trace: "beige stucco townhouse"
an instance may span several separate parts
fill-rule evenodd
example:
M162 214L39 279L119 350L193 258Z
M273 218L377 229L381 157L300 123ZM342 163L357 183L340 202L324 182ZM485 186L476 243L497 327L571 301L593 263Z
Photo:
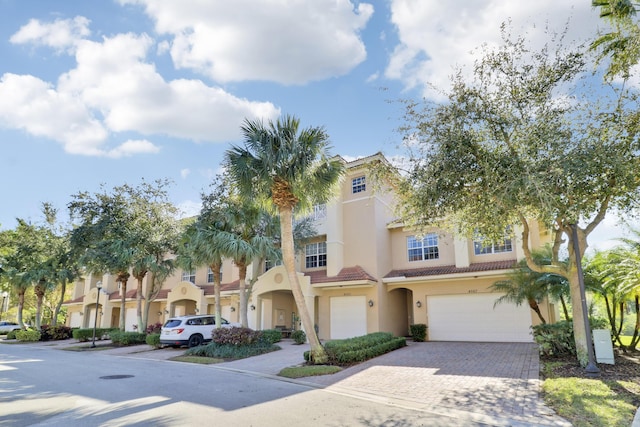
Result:
M455 237L436 229L424 230L419 234L394 221L393 194L373 190L368 175L369 167L373 161L386 161L381 153L346 163L347 173L338 199L330 204L316 207L314 214L318 234L297 257L297 269L309 309L320 338L326 340L357 336L378 331L386 331L405 336L412 323L428 324L428 340L444 341L531 342L531 328L539 319L527 305L493 304L500 295L490 292L491 283L502 279L515 262L524 256L518 238L491 245ZM248 305L249 326L255 329L301 328L287 276L282 266L261 266L262 273L255 283ZM148 323L163 322L171 316L214 313L213 277L206 267L192 271L179 271L167 280L151 307ZM99 327L119 326L121 292L113 276L105 275L100 277L90 276L76 284L74 298L67 302L69 325L73 327L93 327L97 300ZM239 321L238 272L231 260L225 260L222 271L222 316L230 321ZM136 324L135 283L130 279L127 292L125 330L134 330ZM530 247L538 247L548 241L548 232L532 229ZM555 321L558 310L549 300L540 303L545 319ZM103 291L98 298L96 286L97 281L102 281Z

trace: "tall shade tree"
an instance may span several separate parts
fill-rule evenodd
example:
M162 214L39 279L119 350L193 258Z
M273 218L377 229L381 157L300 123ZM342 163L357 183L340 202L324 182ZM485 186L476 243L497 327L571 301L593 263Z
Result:
M405 134L409 164L407 173L395 183L401 200L402 214L408 224L421 227L436 224L468 237L478 233L495 242L504 239L505 229L521 230L522 249L532 272L559 274L568 280L572 299L573 321L578 359L585 367L588 361L586 330L583 315L577 259L581 259L587 246L587 237L601 222L611 207L628 214L638 207L640 200L640 146L638 140L640 116L637 94L624 87L604 86L601 79L582 79L594 66L584 47L563 47L555 37L543 49L531 50L522 38L511 39L507 26L503 26L503 42L496 49L484 48L469 77L461 71L454 75L451 88L443 91L447 98L442 102L407 102ZM536 265L529 246L533 221L552 232L552 259L549 265ZM569 255L566 262L559 257L564 247ZM574 251L574 226L576 231L578 252ZM596 92L599 99L586 98Z
M599 10L600 16L612 26L611 31L600 35L591 43L591 49L599 53L598 63L608 58L609 62L605 78L611 80L617 77L628 79L631 75L631 68L640 61L640 28L636 19L637 13L640 3L628 0L592 0L592 6Z
M286 270L303 327L309 339L310 347L310 358L314 363L323 364L328 358L317 336L295 269L295 255L293 233L293 212L303 214L309 211L314 205L327 202L335 195L340 180L344 173L344 163L339 159L329 155L329 138L323 127L309 127L301 130L299 118L287 115L275 122L264 123L258 120L245 120L241 128L244 140L244 147L234 146L225 153L225 163L231 178L237 186L242 197L259 201L266 207L279 213L281 229L281 247L284 266Z
M126 185L119 186L110 191L102 187L101 191L94 194L83 192L74 195L68 206L72 216L78 223L71 233L71 243L81 265L89 272L96 274L108 273L114 275L121 288L120 329L125 330L125 308L128 278L133 274L137 282L136 300L137 304L137 322L139 330L144 330L145 325L142 313L142 282L147 272L166 274L167 264L163 257L171 251L177 240L179 233L174 215L177 211L169 204L166 188L170 183L165 180L158 180L151 183L144 182L137 187Z
M34 280L45 259L44 240L45 229L18 218L18 223L15 229L2 232L2 275L3 281L9 284L12 292L16 295L18 300L17 313L17 322L24 329L23 313L26 291L34 284Z

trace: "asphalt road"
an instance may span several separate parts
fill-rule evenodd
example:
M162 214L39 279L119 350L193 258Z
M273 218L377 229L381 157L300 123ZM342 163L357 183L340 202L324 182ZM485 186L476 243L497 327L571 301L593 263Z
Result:
M94 352L75 352L43 347L4 344L0 346L0 426L260 426L384 426L388 427L482 425L395 405L383 401L350 396L291 382L240 372L219 369L213 366L116 356Z

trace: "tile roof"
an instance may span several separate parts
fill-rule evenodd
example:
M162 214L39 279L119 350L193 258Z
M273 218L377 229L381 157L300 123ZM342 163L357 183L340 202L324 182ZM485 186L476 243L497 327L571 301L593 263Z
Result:
M221 292L237 290L239 289L239 280L235 280L235 281L229 283L225 283L221 284L220 289ZM214 295L214 285L201 285L200 288L204 290L204 294L207 295Z
M321 270L303 273L307 276L309 276L311 280L311 284L353 281L377 281L374 277L369 274L360 266L356 266L352 267L348 267L341 269L337 276L327 276L327 270Z
M477 272L510 269L516 264L516 260L503 260L505 261L500 261L470 264L468 267L456 267L452 265L422 268L393 270L386 275L385 278L406 277L415 277L439 275Z
M63 301L63 304L70 304L83 302L84 300L85 295L83 295L79 297L74 299Z

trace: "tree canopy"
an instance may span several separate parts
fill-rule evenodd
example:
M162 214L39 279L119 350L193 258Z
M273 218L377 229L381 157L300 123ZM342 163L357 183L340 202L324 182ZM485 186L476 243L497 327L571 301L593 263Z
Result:
M503 238L506 228L516 224L521 231L522 247L532 271L561 274L570 281L572 301L580 301L576 259L573 247L573 230L575 225L580 257L585 253L588 236L612 208L625 213L633 213L640 201L640 147L638 137L640 113L637 96L629 87L603 84L601 79L592 78L593 61L584 46L562 46L558 38L551 38L549 44L541 49L531 49L522 37L511 38L507 27L503 25L503 43L495 49L484 48L482 58L475 63L470 78L460 70L452 77L452 85L444 102L407 102L406 125L403 129L409 157L409 167L406 175L396 183L405 222L419 227L436 223L468 237L478 233L493 241ZM533 261L528 244L534 222L552 232L552 259L550 265L540 266ZM586 336L580 304L573 304L573 317L577 348L582 363L586 364ZM560 260L560 250L567 241L568 263Z

